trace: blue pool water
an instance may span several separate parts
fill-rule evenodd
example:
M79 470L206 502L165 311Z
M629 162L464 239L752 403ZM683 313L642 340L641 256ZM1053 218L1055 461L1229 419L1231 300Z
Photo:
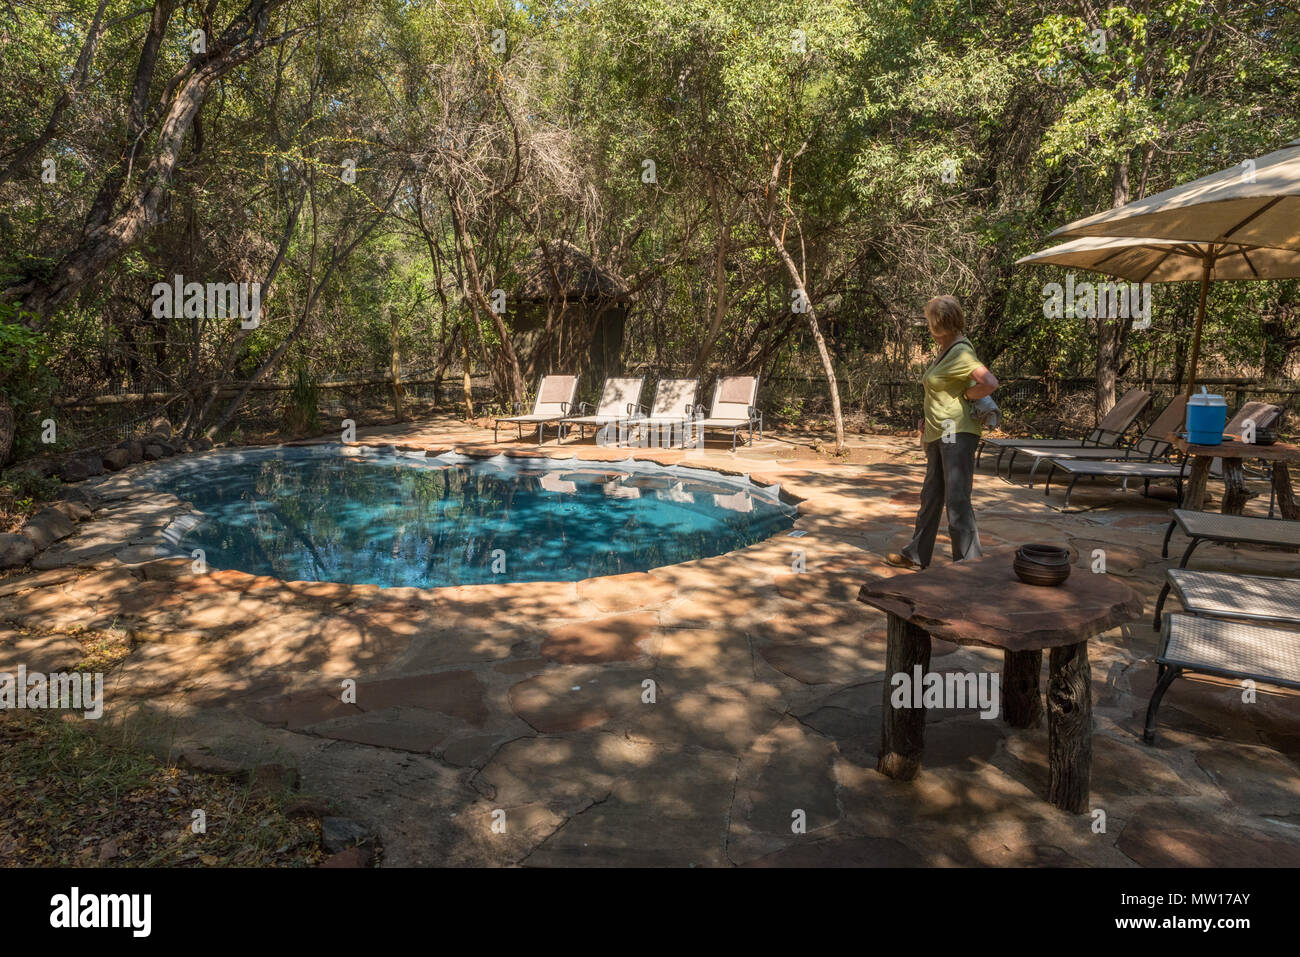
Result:
M151 479L155 487L188 501L201 513L191 527L172 528L172 542L187 555L201 547L209 566L297 580L426 587L493 582L574 580L648 569L722 553L754 543L792 526L795 508L780 501L777 491L701 470L640 464L497 458L485 461L453 455L430 459L393 451L358 450L329 445L221 453L160 468Z

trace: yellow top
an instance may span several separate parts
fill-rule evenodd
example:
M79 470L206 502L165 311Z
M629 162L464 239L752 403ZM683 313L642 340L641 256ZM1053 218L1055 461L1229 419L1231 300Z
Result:
M962 395L973 383L971 373L981 365L969 340L963 337L955 342L940 359L928 368L922 378L924 393L924 421L923 440L927 443L939 439L946 433L964 432L979 436L983 431L979 422L971 417L968 403Z

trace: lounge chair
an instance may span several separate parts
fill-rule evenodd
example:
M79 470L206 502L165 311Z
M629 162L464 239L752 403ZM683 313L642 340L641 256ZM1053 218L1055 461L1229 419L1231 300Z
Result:
M559 423L568 413L573 404L578 382L578 376L548 375L541 379L532 411L528 414L496 418L494 424L494 443L497 439L497 432L501 423L513 423L517 425L519 438L522 438L522 427L526 424L536 424L538 429L538 445L544 441L544 425L552 422Z
M1141 478L1144 482L1144 494L1148 494L1150 482L1155 479L1174 478L1181 498L1182 480L1189 474L1191 462L1185 459L1178 464L1149 461L1073 461L1063 456L1051 458L1053 469L1058 468L1072 476L1063 506L1068 507L1073 487L1080 477L1115 477L1123 479L1125 488L1129 478ZM1281 408L1265 403L1249 402L1244 404L1225 428L1225 435L1238 435L1247 420L1254 420L1258 429L1272 424L1281 413ZM1222 476L1222 460L1214 459L1211 466L1211 475ZM1045 486L1045 494L1050 493L1050 471Z
M998 449L998 458L995 462L995 474L997 473L1003 456L1008 449L1013 450L1008 466L1008 476L1016 458L1016 450L1035 449L1064 449L1088 447L1115 447L1123 436L1152 401L1152 394L1140 389L1130 389L1101 420L1095 428L1085 437L1040 439L1010 438L982 438L977 453L976 463L978 467L984 446L991 446Z
M1099 461L1060 459L1052 459L1053 465L1069 476L1070 480L1062 507L1068 509L1074 486L1080 478L1116 477L1123 479L1123 487L1127 487L1129 478L1143 479L1144 485L1144 495L1149 493L1150 482L1155 479L1170 478L1176 482L1178 496L1182 495L1182 482L1190 469L1190 463L1175 464L1159 462L1135 461ZM1050 474L1044 485L1045 496L1050 494Z
M684 442L689 429L689 421L695 410L695 404L698 387L698 379L660 379L657 383L650 410L646 414L640 407L629 423L629 427L641 430L647 443L651 443L651 434L667 433L669 445L673 444L673 430L678 431L678 440Z
M1166 531L1162 549L1162 557L1167 558L1171 536L1176 525L1191 539L1180 562L1180 567L1184 567L1194 550L1204 541L1286 547L1300 547L1300 522L1249 516L1227 515L1217 512L1192 510L1176 508L1171 511L1172 519Z
M1153 627L1159 629L1166 597L1172 592L1188 614L1286 624L1300 624L1300 579L1247 575L1179 568L1169 568L1166 573L1167 580L1156 605Z
M1157 714L1162 698L1174 680L1185 672L1201 673L1237 680L1247 679L1300 690L1300 631L1290 630L1237 621L1183 614L1165 614L1163 622L1161 641L1156 659L1158 678L1147 709L1143 738L1148 745L1154 742Z
M711 409L707 417L695 419L693 425L700 432L701 442L705 431L732 431L732 452L736 448L738 432L742 428L747 428L749 433L749 445L753 443L755 424L762 439L762 414L756 410L756 400L759 383L758 376L737 376L733 377L721 377L717 380Z
M1029 488L1033 486L1034 475L1044 460L1049 462L1048 480L1054 467L1051 463L1056 459L1085 460L1132 460L1153 461L1166 458L1173 449L1168 439L1170 433L1180 430L1185 420L1187 398L1185 394L1181 394L1171 401L1132 445L1112 448L1082 448L1069 450L1026 448L1017 447L1015 452L1027 454L1035 459L1029 474Z
M1194 551L1203 542L1211 542L1300 548L1300 522L1249 516L1225 515L1221 513L1180 509L1172 509L1173 520L1166 533L1162 549L1162 557L1168 558L1169 539L1176 524L1190 539L1179 563L1179 569L1185 568ZM1168 580L1161 591L1157 601L1157 609L1161 609L1173 585Z
M593 414L583 414L591 407L585 402L579 405L579 415L565 417L562 424L570 431L575 424L580 428L580 441L585 438L585 427L590 425L597 429L624 421L632 417L638 408L644 377L634 378L606 378L600 398Z
M1273 404L1256 401L1250 401L1243 404L1234 416L1224 427L1224 435L1235 440L1240 438L1247 421L1253 421L1256 429L1263 429L1272 427L1282 415L1282 408Z

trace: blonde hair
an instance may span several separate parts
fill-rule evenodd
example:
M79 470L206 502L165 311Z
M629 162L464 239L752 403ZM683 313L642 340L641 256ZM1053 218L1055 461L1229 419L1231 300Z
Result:
M924 314L933 331L943 335L962 334L965 329L965 312L956 298L950 295L941 295L929 300L924 307Z

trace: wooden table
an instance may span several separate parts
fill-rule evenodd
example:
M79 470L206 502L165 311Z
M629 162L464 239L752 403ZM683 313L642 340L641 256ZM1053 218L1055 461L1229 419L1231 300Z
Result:
M1004 654L1001 682L1002 718L1013 727L1035 727L1041 722L1043 707L1039 688L1043 649L1051 649L1047 699L1050 781L1047 799L1056 806L1079 814L1088 809L1091 766L1091 680L1087 640L1143 613L1141 598L1132 588L1114 577L1075 567L1068 581L1057 587L1030 586L1016 579L1012 567L1014 549L997 549L976 560L933 566L925 571L871 579L861 586L859 600L888 613L888 639L878 771L894 779L911 780L920 770L924 742L925 708L894 708L891 703L893 674L912 674L917 666L928 673L932 635L960 644L1000 648Z
M1272 485L1282 517L1289 520L1300 520L1289 472L1289 462L1300 462L1300 446L1280 442L1270 445L1241 443L1226 436L1221 445L1192 445L1182 436L1175 434L1168 436L1172 446L1192 458L1192 465L1186 480L1182 508L1202 511L1212 459L1222 458L1225 489L1221 510L1222 514L1241 515L1249 495L1245 485L1243 460L1247 458L1272 462Z

